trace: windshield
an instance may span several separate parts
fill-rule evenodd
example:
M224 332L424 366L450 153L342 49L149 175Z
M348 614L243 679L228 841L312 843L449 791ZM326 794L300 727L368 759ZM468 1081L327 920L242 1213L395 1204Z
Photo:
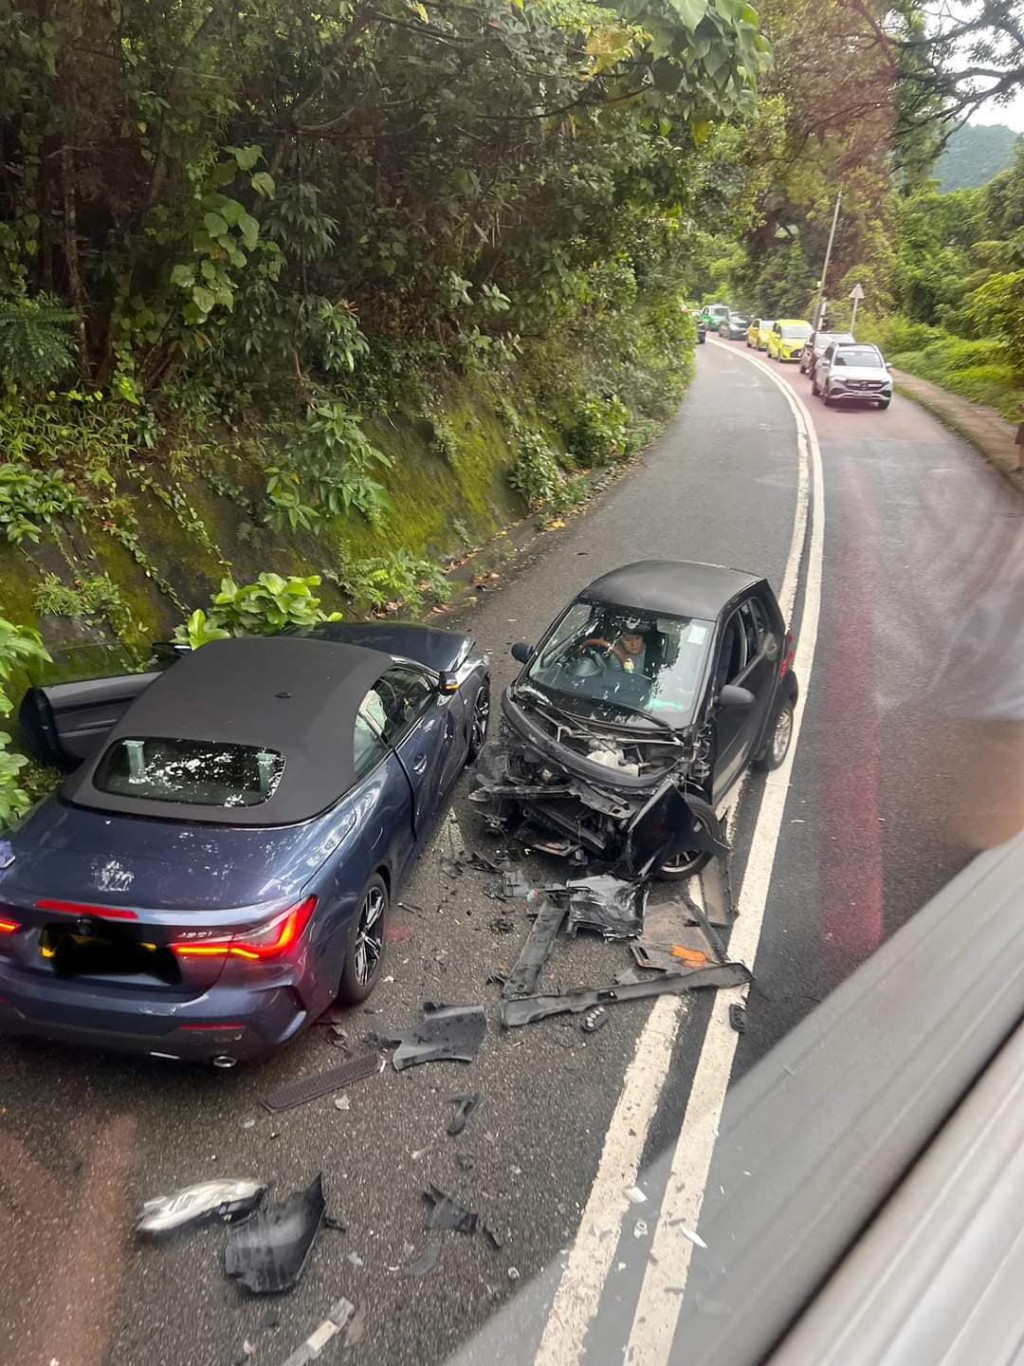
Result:
M93 782L97 790L121 796L202 806L227 807L255 806L271 798L284 769L284 758L278 752L239 744L177 739L142 737L121 739L109 747L97 769Z
M835 365L840 366L854 366L860 368L882 368L884 363L880 354L871 347L845 347L835 353Z
M734 313L730 315L730 321L736 325L745 327L750 325L750 320L749 315L738 313Z
M792 324L785 324L780 328L782 337L789 339L805 339L810 336L811 330L810 326L805 323L796 323Z
M664 616L600 604L577 602L570 607L534 657L527 674L530 683L560 701L606 704L645 714L678 728L691 721L714 624L698 619Z

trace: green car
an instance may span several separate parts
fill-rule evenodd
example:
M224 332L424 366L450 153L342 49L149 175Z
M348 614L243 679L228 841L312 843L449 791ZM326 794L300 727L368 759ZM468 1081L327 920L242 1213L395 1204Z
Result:
M728 319L731 310L729 306L721 303L713 303L702 307L699 317L704 321L707 329L717 334L722 323Z

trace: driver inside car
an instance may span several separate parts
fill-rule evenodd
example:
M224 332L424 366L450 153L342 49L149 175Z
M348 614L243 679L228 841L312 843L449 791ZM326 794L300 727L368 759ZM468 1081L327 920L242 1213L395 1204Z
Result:
M596 635L582 641L581 650L594 649L601 650L607 653L609 663L628 673L644 673L647 642L645 634L628 623L626 627L612 641Z

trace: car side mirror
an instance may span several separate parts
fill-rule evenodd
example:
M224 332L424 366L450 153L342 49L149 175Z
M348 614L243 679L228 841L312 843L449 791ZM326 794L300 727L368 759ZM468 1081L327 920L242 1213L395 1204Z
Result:
M459 691L459 678L456 673L441 671L438 676L438 684L439 692L443 695L450 695Z
M534 654L534 650L532 646L526 642L520 641L512 645L511 650L512 657L518 662L525 665L532 661Z
M742 686L731 684L726 684L722 687L719 697L719 705L726 708L744 708L752 706L755 700L754 694Z

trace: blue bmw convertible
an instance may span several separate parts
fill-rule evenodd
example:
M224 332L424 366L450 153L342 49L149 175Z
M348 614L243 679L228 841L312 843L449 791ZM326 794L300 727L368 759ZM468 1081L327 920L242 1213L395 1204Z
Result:
M0 1031L230 1066L290 1042L334 1002L356 1003L367 998L380 976L388 908L447 805L456 779L485 741L490 703L488 660L466 636L425 626L330 624L294 634L213 642L160 671L30 690L21 706L21 724L37 756L70 770L59 791L43 801L0 849Z

